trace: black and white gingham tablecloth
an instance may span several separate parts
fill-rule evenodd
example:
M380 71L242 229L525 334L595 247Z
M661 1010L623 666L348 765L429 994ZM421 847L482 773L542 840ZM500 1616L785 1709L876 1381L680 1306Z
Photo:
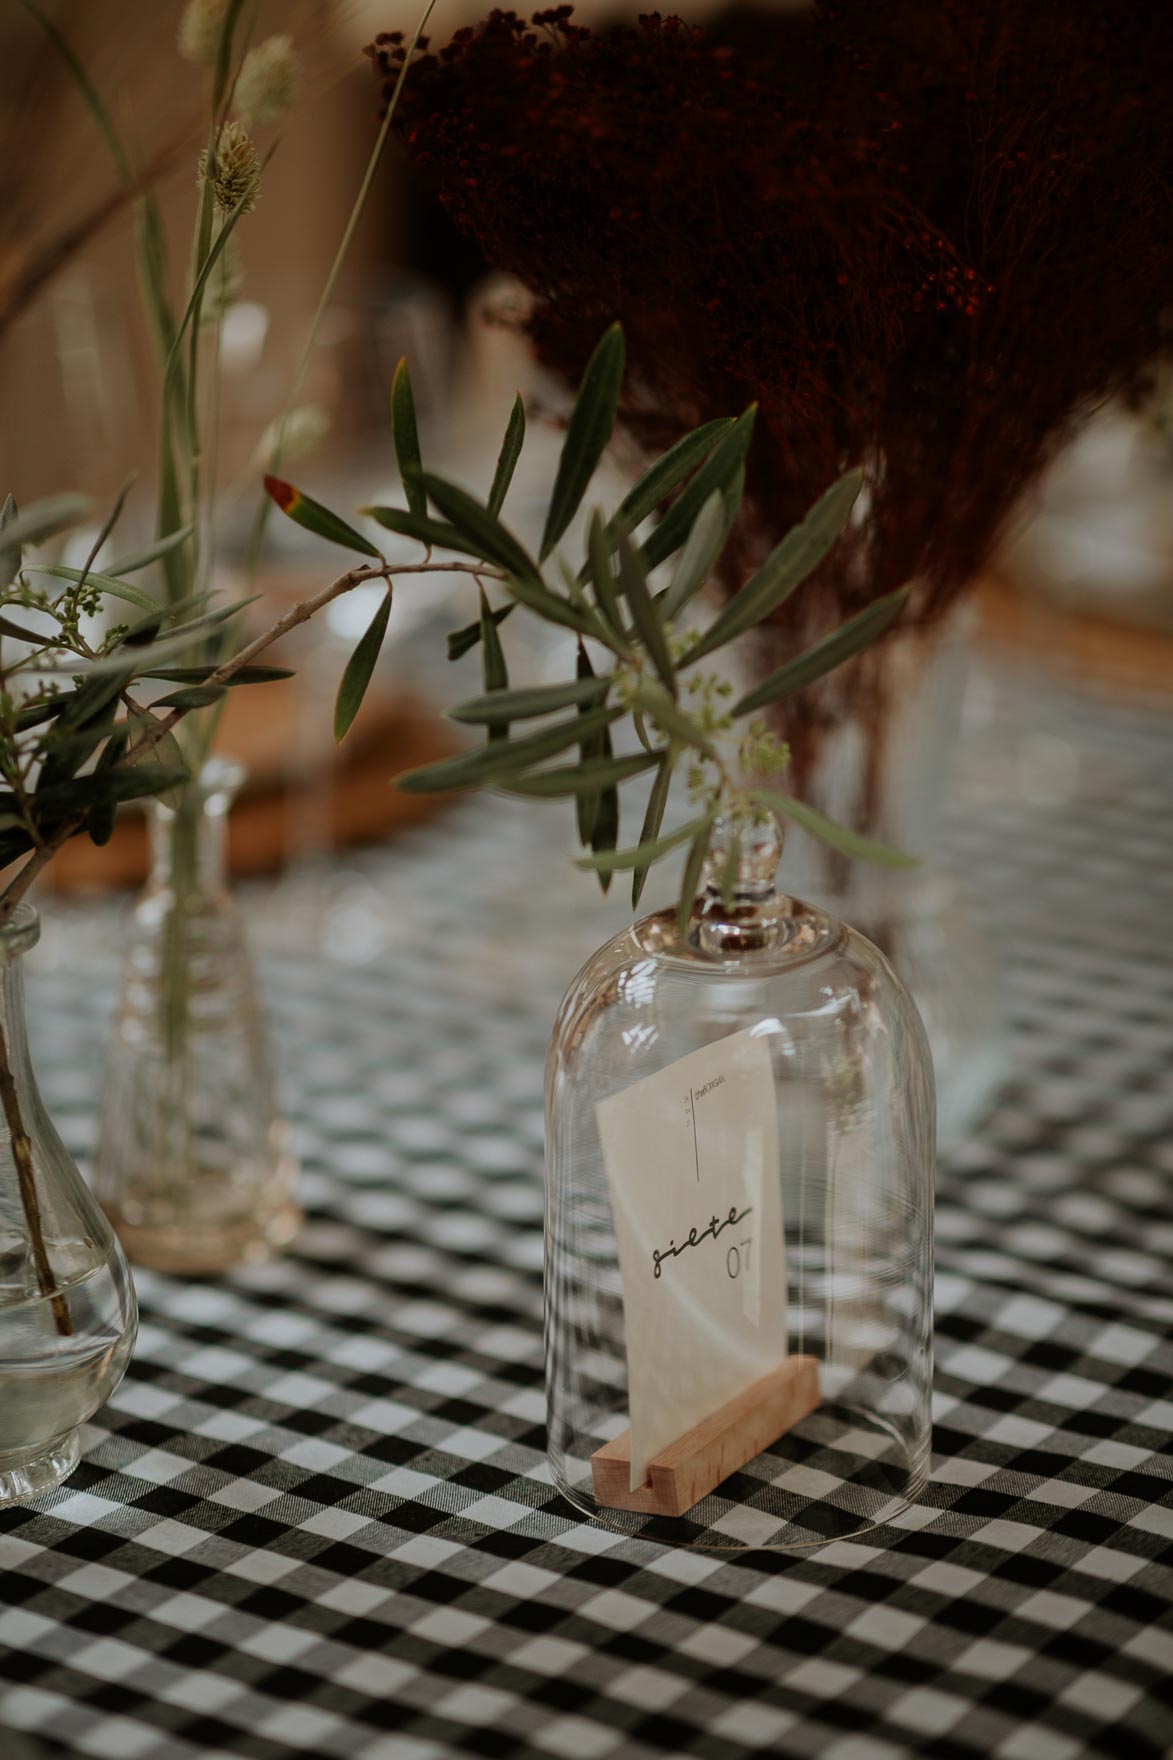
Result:
M1173 813L1173 717L1065 702L1027 752L1031 800L1016 791L1008 745L962 814L953 851L984 903L1008 971L1013 1073L996 1114L939 1173L935 1470L922 1502L884 1529L804 1555L704 1555L635 1542L583 1522L554 1494L545 1465L541 1353L542 1061L557 989L598 934L589 908L566 905L586 945L528 960L506 897L521 845L537 851L551 821L495 804L471 805L373 864L396 927L381 956L357 965L309 955L267 962L266 979L302 1159L309 1225L287 1258L215 1283L139 1276L143 1326L130 1375L91 1429L83 1466L39 1505L0 1513L0 1727L0 1745L124 1760L227 1756L432 1760L451 1755L567 1760L652 1756L1073 1760L1084 1753L1140 1760L1173 1750ZM115 977L80 987L68 960L34 989L42 1081L58 1121L83 1163L90 1145L97 1054ZM1081 770L1074 794L1040 801L1036 776L1074 749Z

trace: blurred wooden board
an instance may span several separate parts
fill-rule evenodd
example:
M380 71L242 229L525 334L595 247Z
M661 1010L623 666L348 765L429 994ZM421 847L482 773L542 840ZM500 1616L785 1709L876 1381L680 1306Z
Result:
M423 700L402 694L378 696L372 690L342 747L335 747L325 715L320 737L305 734L306 703L295 679L229 693L216 747L243 760L249 778L229 820L229 863L236 876L277 873L292 857L306 853L305 821L320 827L322 839L336 849L381 840L436 814L451 797L408 796L389 784L398 772L450 755L463 747L459 733ZM114 834L102 849L80 836L64 846L48 869L43 884L68 892L124 888L142 884L148 868L147 820L142 810L127 808L119 815Z
M1044 664L1085 681L1125 694L1138 690L1149 694L1173 696L1173 633L1069 609L1001 576L985 576L978 589L981 634L994 642L1025 654L1036 653Z

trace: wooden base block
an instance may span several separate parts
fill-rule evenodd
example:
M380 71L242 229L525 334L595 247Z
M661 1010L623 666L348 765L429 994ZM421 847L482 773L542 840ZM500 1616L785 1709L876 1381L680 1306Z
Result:
M629 1430L591 1455L595 1498L601 1506L672 1517L684 1514L726 1478L767 1448L817 1406L820 1399L817 1358L794 1356L677 1439L648 1463L648 1480L634 1491L630 1489L631 1454Z

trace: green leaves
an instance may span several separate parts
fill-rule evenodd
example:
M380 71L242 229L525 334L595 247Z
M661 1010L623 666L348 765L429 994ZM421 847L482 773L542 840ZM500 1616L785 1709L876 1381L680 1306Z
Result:
M220 701L227 693L227 684L214 685L198 684L183 687L156 700L154 704L156 708L177 708L186 711L196 710Z
M345 521L321 504L302 493L291 485L267 474L264 478L265 489L277 506L292 520L307 530L347 549L382 560L380 550Z
M658 840L669 793L674 764L671 756L663 755L658 760L659 766L650 792L640 836L640 846L655 845ZM651 864L650 860L637 865L633 871L632 894L632 909L638 907Z
M450 662L458 660L485 638L485 624L483 618L448 634L447 642L447 656ZM511 602L488 613L488 620L496 630L516 608L516 602ZM482 591L482 603L485 603Z
M540 798L576 796L611 787L647 771L659 762L659 756L641 753L625 757L603 757L579 762L575 764L542 770L517 778L507 785L510 793Z
M420 480L430 498L456 529L462 538L468 538L475 546L475 553L517 577L541 583L540 571L533 558L492 512L462 488L430 473L422 473Z
M386 528L398 534L413 538L428 548L441 548L479 557L481 553L475 541L462 539L455 527L425 514L417 514L407 510L378 506L370 506L359 510Z
M106 571L107 575L118 579L127 574L136 572L169 555L187 541L192 535L194 527L188 524L149 545L110 564Z
M710 841L712 826L717 816L715 810L710 812L692 840L685 865L677 907L676 918L677 930L682 939L686 936L693 905L697 895L702 870Z
M79 523L89 511L91 504L87 497L77 494L60 494L38 500L23 511L15 511L3 523L3 544L6 552L43 541L62 532ZM4 504L7 511L12 497Z
M161 796L189 781L189 772L185 766L142 763L131 767L121 765L87 776L50 784L37 790L35 802L39 818L44 822L86 814L92 806L118 804L136 799Z
M422 463L413 394L406 359L401 357L394 374L391 395L391 412L394 446L409 510L417 516L427 516L427 497L419 480Z
M469 754L461 754L401 775L396 780L397 787L409 793L441 792L498 782L517 774L579 743L583 737L614 722L623 712L617 708L599 708L535 734L491 743Z
M724 545L729 528L725 498L720 491L714 491L702 507L680 554L672 580L663 597L661 608L665 622L674 620L704 585L711 569Z
M844 827L809 805L786 794L769 790L752 790L751 799L799 825L833 849L851 858L867 860L880 865L895 868L908 868L918 865L918 858Z
M389 588L382 596L370 624L356 646L345 667L336 698L333 727L336 742L341 742L358 712L375 669L387 630L393 595Z
M540 556L544 561L562 536L579 507L608 442L614 426L625 363L625 345L621 327L614 323L605 333L588 363L574 406L563 445L540 546Z
M450 718L464 723L489 725L532 718L572 706L600 702L610 687L610 679L590 677L555 685L494 690L484 696L468 700L449 710Z
M626 534L620 533L618 538L619 584L632 614L633 621L664 687L672 697L676 694L675 671L658 609L653 603L648 590L643 560Z
M803 653L781 666L737 702L734 715L748 714L806 686L866 649L896 621L908 600L909 588L903 588L876 601Z
M650 570L684 545L697 517L712 493L719 492L724 496L735 488L751 442L756 418L756 405L752 405L728 429L651 533L642 547L645 563Z
M95 588L104 593L132 604L142 610L153 610L157 608L158 602L152 595L108 575L92 571L86 572L66 565L37 563L30 565L30 571L77 583L84 582L86 586Z
M502 445L497 461L487 504L489 511L495 515L499 514L509 487L523 446L526 429L526 421L521 396L516 395Z
M651 865L696 836L701 829L710 827L717 815L714 810L689 821L672 833L627 849L611 850L576 859L576 866L591 871L623 871Z
M225 689L244 684L256 684L286 680L295 676L293 670L259 664L251 664L239 667L225 683ZM142 676L166 681L200 683L205 682L217 668L210 665L182 667L157 667L143 672Z
M783 813L846 853L886 860L902 859L785 795L752 790L738 780L725 743L734 719L801 687L868 645L898 614L904 595L890 595L786 665L728 709L729 687L718 673L692 677L687 694L677 686L680 672L770 616L821 562L846 525L863 479L855 470L833 485L682 657L672 631L718 563L742 501L757 409L703 424L649 466L610 518L593 511L578 572L560 554L548 580L542 570L577 516L615 425L625 367L623 333L612 325L591 355L568 421L536 555L500 517L524 447L527 421L520 397L513 404L486 501L423 466L408 366L400 361L391 389L391 422L408 507L367 509L382 526L427 547L475 559L480 615L447 638L450 659L481 645L484 689L450 711L456 723L486 730L483 745L398 777L398 787L418 794L490 785L530 799L573 798L584 867L606 886L616 871L631 871L633 907L639 904L651 866L679 849L686 853L676 924L685 935L718 813L731 813L735 827L719 881L726 897L736 896L740 842L737 828L763 806ZM553 684L511 686L498 627L517 605L578 636L576 677ZM348 730L369 683L388 624L389 598L385 598L344 671L334 718L338 738ZM288 486L269 480L268 490L291 518L338 543L377 555L345 522ZM620 791L626 782L651 773L639 843L619 849ZM741 732L740 757L764 778L785 767L785 747ZM662 831L674 772L685 761L695 814L673 832ZM614 750L612 728L630 716L643 750ZM614 673L595 672L590 641L614 655ZM651 570L677 557L668 585L653 591ZM481 575L492 575L509 601L493 609ZM651 516L659 516L641 544L633 535ZM180 680L198 691L205 680Z
M685 665L721 647L768 616L800 585L820 562L844 528L862 484L862 472L853 469L828 489L800 524L789 532L754 576L730 602L685 657Z
M712 451L716 443L733 425L732 418L719 418L703 425L678 441L641 476L622 501L612 523L629 532L634 531L660 504Z

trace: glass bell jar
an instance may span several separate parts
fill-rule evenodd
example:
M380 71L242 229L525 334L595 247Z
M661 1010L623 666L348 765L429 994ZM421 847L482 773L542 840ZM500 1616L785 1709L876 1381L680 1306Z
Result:
M626 1533L675 1545L722 1549L810 1547L878 1525L916 1498L929 1475L932 1342L932 1225L935 1115L931 1054L915 1004L876 946L835 918L776 890L782 832L772 818L734 834L719 821L685 936L671 911L648 915L602 946L569 987L554 1030L547 1070L546 1350L549 1455L555 1484L581 1513Z
M0 931L0 1508L40 1495L69 1475L79 1460L80 1427L106 1403L126 1372L137 1332L137 1307L129 1273L117 1240L48 1116L32 1071L25 1026L21 957L38 941L39 921L31 905L19 904Z

